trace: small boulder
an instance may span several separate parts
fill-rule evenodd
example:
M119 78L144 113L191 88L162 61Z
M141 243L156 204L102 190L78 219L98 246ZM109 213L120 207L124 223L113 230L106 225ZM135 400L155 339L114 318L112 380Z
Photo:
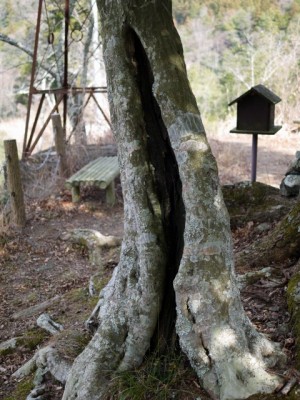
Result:
M295 158L290 165L285 175L285 177L282 181L280 185L280 194L286 197L298 196L300 189L300 151L296 151Z
M17 346L18 338L12 338L8 340L0 343L0 352L4 351L11 350L15 349Z
M282 181L280 187L280 191L281 195L288 197L294 196L298 196L300 188L300 174L288 174Z
M37 320L37 324L39 327L44 329L51 334L55 335L56 334L63 330L63 326L60 324L52 320L52 318L46 313L44 313L40 315Z

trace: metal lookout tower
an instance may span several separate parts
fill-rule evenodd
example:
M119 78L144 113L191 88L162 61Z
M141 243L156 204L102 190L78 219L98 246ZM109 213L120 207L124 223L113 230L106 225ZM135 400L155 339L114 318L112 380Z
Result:
M76 86L76 79L70 79L70 75L69 66L70 45L77 44L83 40L83 30L88 31L85 27L92 14L92 7L96 7L96 0L91 0L92 5L90 9L85 8L80 4L80 0L73 1L70 10L70 0L65 0L64 3L56 0L52 1L51 5L47 5L47 0L39 0L34 43L34 48L30 82L25 128L23 147L23 159L31 154L45 131L51 119L52 113L59 113L62 118L62 124L65 136L67 131L69 99L77 95L81 95L82 99L81 114L92 98L109 126L110 122L109 117L103 109L98 100L96 94L107 92L106 86ZM46 95L51 95L52 100L52 108L46 112L42 127L38 129L37 127L45 101ZM52 63L47 61L51 58L43 56L42 61L38 61L38 55L39 51L46 52L45 48L51 50ZM34 95L39 97L38 105L35 112L35 116L32 118L32 109ZM57 25L51 24L51 17L53 21L56 14L60 16L59 29L59 33ZM90 50L90 58L99 50L100 40L96 49ZM47 37L41 35L41 25L48 31ZM42 80L39 76L41 69L43 72L43 85L40 84ZM41 40L45 41L44 48L40 50L41 44ZM59 43L55 45L56 35L59 35ZM75 4L79 7L74 17ZM58 46L60 46L60 54L56 55ZM92 39L89 35L88 40Z

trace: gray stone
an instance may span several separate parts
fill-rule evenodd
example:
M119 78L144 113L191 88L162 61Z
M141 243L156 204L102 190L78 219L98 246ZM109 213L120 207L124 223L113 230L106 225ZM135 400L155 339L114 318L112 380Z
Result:
M300 151L297 151L295 155L295 159L293 160L289 166L287 171L285 175L294 174L300 174Z
M281 195L288 197L296 196L299 194L300 186L300 151L296 151L295 158L290 165L286 173L285 177L282 181L280 187L280 191Z
M292 166L294 172L298 172L300 175L300 159L297 159L293 161Z
M37 320L37 325L43 329L54 335L58 333L63 330L63 326L61 324L57 323L54 321L52 319L47 313L44 313L40 315Z
M255 229L256 229L256 231L260 232L264 232L269 230L272 228L272 224L270 223L265 222L267 223L262 223L258 225Z
M45 394L46 387L44 386L46 385L40 385L36 387L30 392L30 394L27 398L27 400L32 399L30 398L36 399L40 398L40 396Z
M11 349L15 349L17 346L17 344L18 338L12 338L8 340L0 343L0 351Z
M287 175L282 181L280 187L280 192L282 195L287 197L296 196L299 194L300 186L300 175Z
M30 394L28 395L30 396L27 396L26 400L46 400L46 396L44 395L35 396L35 397Z

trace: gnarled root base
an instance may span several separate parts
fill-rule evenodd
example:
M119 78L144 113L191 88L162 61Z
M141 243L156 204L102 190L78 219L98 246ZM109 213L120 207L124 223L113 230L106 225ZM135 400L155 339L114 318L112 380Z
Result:
M278 376L268 373L267 369L272 367L280 361L285 361L281 352L264 337L259 335L255 338L249 338L248 349L242 351L236 347L234 330L224 327L216 330L211 339L212 345L210 350L206 347L204 348L206 355L209 359L209 368L203 375L203 368L193 365L203 386L214 399L227 400L238 400L245 399L254 394L261 393L272 393L282 383Z

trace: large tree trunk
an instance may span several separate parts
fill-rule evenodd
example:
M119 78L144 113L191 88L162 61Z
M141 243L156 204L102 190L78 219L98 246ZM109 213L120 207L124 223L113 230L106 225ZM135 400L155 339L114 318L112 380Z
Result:
M242 399L259 392L272 392L278 383L278 378L265 370L276 364L280 355L272 344L254 329L243 310L234 276L231 238L228 214L225 208L219 184L216 164L209 147L196 103L188 84L181 43L172 21L171 0L153 0L117 1L98 0L98 6L101 13L104 55L106 65L112 121L118 147L125 212L125 230L120 260L111 280L103 292L90 320L99 324L93 339L74 363L66 387L63 399L99 400L103 397L106 385L113 371L133 368L141 364L147 350L171 341L176 319L176 330L181 348L188 356L204 387L214 399Z

